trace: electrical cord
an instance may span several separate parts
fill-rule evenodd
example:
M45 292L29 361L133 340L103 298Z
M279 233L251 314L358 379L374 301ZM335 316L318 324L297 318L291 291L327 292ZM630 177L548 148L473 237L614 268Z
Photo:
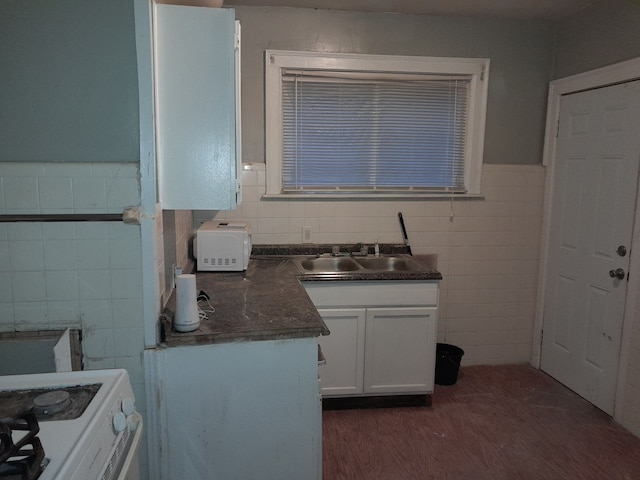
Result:
M200 291L197 297L197 303L198 313L200 321L208 319L208 314L212 314L215 313L215 307L211 304L209 296L203 291ZM201 303L207 304L201 307Z

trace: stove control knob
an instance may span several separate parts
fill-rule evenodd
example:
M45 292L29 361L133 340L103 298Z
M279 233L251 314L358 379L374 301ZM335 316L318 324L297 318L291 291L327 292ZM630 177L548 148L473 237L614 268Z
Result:
M135 408L135 404L132 398L128 397L124 397L121 403L121 409L123 413L127 416L130 416L135 413L136 409Z
M114 416L112 421L114 430L117 434L125 430L127 426L127 421L125 415L121 412L117 412Z

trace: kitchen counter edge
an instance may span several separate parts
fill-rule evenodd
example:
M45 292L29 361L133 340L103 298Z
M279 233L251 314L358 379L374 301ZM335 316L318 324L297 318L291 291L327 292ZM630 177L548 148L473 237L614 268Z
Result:
M280 340L314 337L329 334L329 330L304 289L302 282L333 281L350 281L441 280L442 276L436 269L437 255L416 256L412 257L425 265L425 271L406 274L363 274L343 275L339 278L316 277L312 275L301 275L289 257L284 255L254 255L245 272L196 272L196 291L206 293L215 312L209 312L195 331L182 333L172 329L175 301L175 288L160 318L161 345L167 347L253 341ZM209 310L209 306L203 301L198 306L203 310Z

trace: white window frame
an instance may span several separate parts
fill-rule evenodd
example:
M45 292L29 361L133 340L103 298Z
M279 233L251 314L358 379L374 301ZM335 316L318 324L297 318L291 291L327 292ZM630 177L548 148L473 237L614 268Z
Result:
M355 54L336 54L332 53L265 50L265 131L266 197L308 198L318 196L322 198L369 197L442 197L442 193L422 193L414 191L405 193L371 194L340 193L336 192L317 194L307 192L282 194L282 69L323 69L336 71L372 71L390 73L401 73L465 75L471 77L466 146L464 179L466 190L466 194L456 194L456 196L471 196L480 195L480 186L483 158L486 109L488 92L488 79L490 60L486 58L466 58L399 56Z

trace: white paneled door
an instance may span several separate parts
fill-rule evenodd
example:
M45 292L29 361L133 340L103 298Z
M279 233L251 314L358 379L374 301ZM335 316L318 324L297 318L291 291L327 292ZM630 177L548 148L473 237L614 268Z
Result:
M552 376L607 413L613 414L628 274L640 152L640 80L563 96L561 102L554 176L548 262L544 310L541 368Z

